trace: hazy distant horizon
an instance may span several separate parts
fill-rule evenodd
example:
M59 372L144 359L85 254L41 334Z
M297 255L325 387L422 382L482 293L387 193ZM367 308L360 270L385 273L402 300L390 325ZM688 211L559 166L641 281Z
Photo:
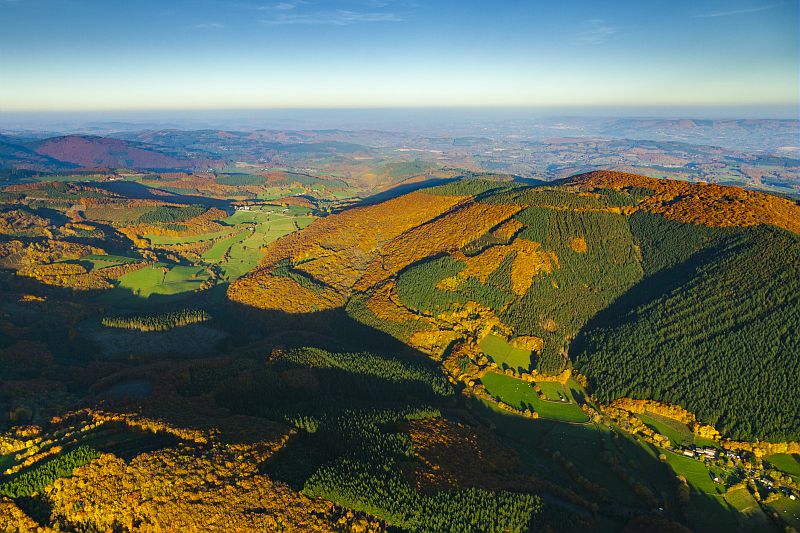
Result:
M202 129L209 128L250 130L257 129L373 129L404 130L433 127L446 128L447 124L459 128L499 121L547 121L575 119L598 120L602 119L727 120L794 120L800 122L798 106L771 106L641 106L499 107L400 107L360 108L268 108L246 109L170 109L79 111L0 111L0 129L9 131L78 132L85 128L87 133L97 130L109 131L159 128L170 129Z

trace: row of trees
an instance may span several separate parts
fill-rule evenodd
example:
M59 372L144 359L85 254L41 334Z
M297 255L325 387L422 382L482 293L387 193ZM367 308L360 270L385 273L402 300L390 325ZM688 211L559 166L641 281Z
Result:
M211 319L211 315L204 310L188 308L181 310L159 314L128 316L104 317L101 321L102 325L106 327L133 330L138 330L143 332L164 331L192 324L206 321Z
M426 385L438 396L449 396L453 394L453 390L445 376L431 364L424 360L408 360L383 356L368 352L352 353L333 352L311 347L288 351L283 355L282 361L306 367L315 368L344 370L349 373L366 376L370 376L397 383L408 383L416 382Z
M446 184L428 189L426 191L434 194L450 196L476 196L484 194L490 191L495 191L506 190L519 187L519 185L512 182L486 179L472 178L465 178L452 181Z
M0 494L13 498L29 497L39 492L59 478L70 476L75 468L86 464L100 456L98 451L86 446L82 446L74 450L57 457L28 471L22 473L13 479L0 485Z
M177 207L175 206L159 206L141 215L137 221L138 223L147 224L151 224L172 223L185 221L200 215L205 212L205 207L192 205L190 206Z

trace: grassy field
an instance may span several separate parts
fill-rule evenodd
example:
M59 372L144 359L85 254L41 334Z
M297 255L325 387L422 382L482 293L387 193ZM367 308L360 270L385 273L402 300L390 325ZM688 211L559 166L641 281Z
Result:
M222 268L224 278L232 280L240 277L257 266L262 257L261 248L283 236L308 226L315 218L309 214L309 209L296 206L266 206L248 211L238 211L219 222L228 227L222 231L185 236L144 235L156 246L209 241L215 242L202 256L203 262L217 264Z
M672 467L676 474L684 476L693 491L700 493L714 495L724 491L723 486L714 482L713 475L719 475L724 478L724 474L710 469L700 460L683 456L672 452L667 452L666 455L668 464Z
M206 233L202 233L194 235L178 236L157 235L151 234L145 234L144 238L148 239L152 244L157 246L162 245L186 244L213 240L225 237L231 234L232 229L227 229L216 232Z
M242 231L216 241L212 247L201 256L206 261L213 262L217 262L221 261L228 250L235 244L242 241L249 236L247 231Z
M170 266L164 263L157 263L152 266L124 275L119 280L119 287L130 290L133 294L143 298L147 298L154 294L171 295L195 290L208 276L203 268L195 266Z
M703 532L724 533L739 531L739 521L735 513L730 512L727 502L723 496L715 494L693 493L686 508L686 517L693 531Z
M242 276L257 266L262 256L261 247L268 243L267 237L262 233L254 232L245 236L245 238L234 243L231 247L227 261L221 264L225 275L229 279L235 279Z
M562 398L570 402L570 397L563 384L556 382L538 382L542 392L546 398L551 401L562 401Z
M742 520L748 530L755 531L768 531L771 525L769 518L765 515L760 506L755 500L750 492L745 487L740 487L726 493L724 497L728 504L740 512Z
M695 443L693 433L687 425L675 420L655 414L646 412L637 415L644 423L659 433L669 438L674 446L681 445L686 447Z
M797 480L800 480L800 456L791 454L773 454L765 457L766 460L778 469L788 474Z
M796 500L792 500L787 497L782 497L777 500L769 504L769 507L779 514L779 516L791 526L797 530L800 530L800 499Z
M262 256L262 247L288 234L308 226L315 219L306 208L295 206L266 206L250 211L237 211L219 222L226 227L220 231L181 236L145 235L155 247L200 242L214 242L202 256L197 265L177 265L167 262L158 263L120 277L118 287L100 298L107 304L141 306L150 296L178 296L182 298L196 290L209 276L204 267L213 264L219 265L224 280L233 280L242 276L257 266ZM87 268L100 268L140 260L135 258L120 256L91 255L81 259Z
M504 402L517 408L523 409L527 408L539 413L540 417L559 421L581 423L588 421L587 417L575 403L555 402L547 401L540 398L529 384L513 377L492 372L485 375L482 381L488 392L493 396L498 397Z
M204 260L220 264L227 279L237 279L257 266L262 257L261 248L281 237L308 226L315 218L307 215L308 209L291 206L287 208L276 206L267 206L260 210L248 211L238 211L223 221L242 231L215 243L213 247L202 256ZM227 261L221 261L226 251L228 256Z
M141 261L141 259L137 258L115 255L106 255L93 254L82 257L79 261L83 262L90 262L92 265L92 269L97 269Z
M531 365L531 351L515 348L502 338L493 334L489 334L480 341L479 348L494 362L499 366L528 371Z

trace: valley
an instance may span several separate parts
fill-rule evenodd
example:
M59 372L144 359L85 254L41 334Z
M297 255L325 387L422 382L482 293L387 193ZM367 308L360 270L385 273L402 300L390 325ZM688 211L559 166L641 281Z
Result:
M800 424L797 388L799 243L797 202L741 189L600 171L549 183L468 171L384 193L374 201L360 199L335 179L305 182L284 171L267 174L150 174L123 178L25 181L2 189L0 364L3 372L0 524L128 529L156 521L176 530L231 518L249 527L328 530L533 529L560 531L643 527L701 531L776 530L797 523ZM114 487L129 487L132 504L123 504Z

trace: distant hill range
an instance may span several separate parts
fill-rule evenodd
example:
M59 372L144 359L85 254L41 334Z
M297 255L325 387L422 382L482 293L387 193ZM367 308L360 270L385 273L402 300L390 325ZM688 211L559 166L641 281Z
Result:
M7 136L0 136L0 168L24 169L45 172L78 169L111 169L126 168L148 170L182 170L201 169L222 165L222 161L210 154L196 151L181 151L150 144L90 135L68 135L39 140L27 141Z

